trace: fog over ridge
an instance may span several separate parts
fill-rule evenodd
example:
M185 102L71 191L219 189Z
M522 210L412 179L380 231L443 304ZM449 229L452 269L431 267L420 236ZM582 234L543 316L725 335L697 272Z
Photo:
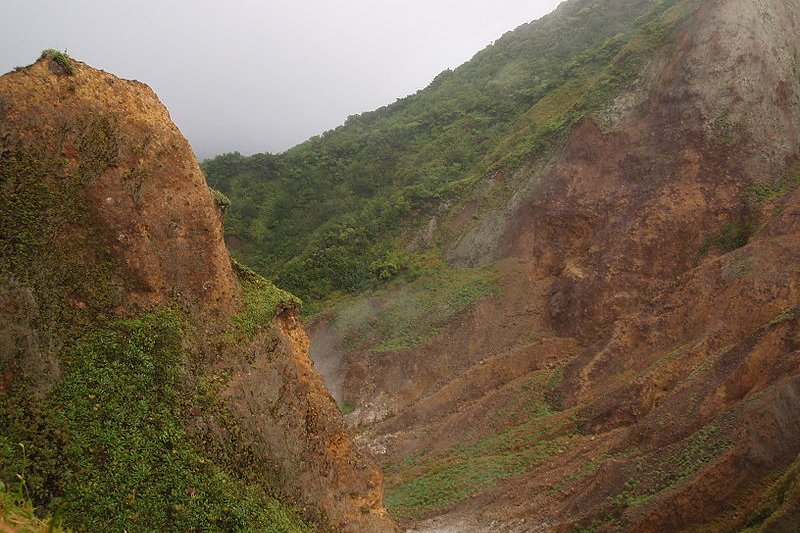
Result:
M505 32L552 11L560 1L488 0L388 0L379 2L364 0L236 1L184 0L117 2L78 0L66 4L48 0L5 0L3 10L7 22L0 36L0 73L33 62L44 47L65 50L74 57L122 77L141 80L154 89L201 158L235 150L245 153L282 151L310 137L342 124L347 116L378 108L426 86L442 70L458 66Z

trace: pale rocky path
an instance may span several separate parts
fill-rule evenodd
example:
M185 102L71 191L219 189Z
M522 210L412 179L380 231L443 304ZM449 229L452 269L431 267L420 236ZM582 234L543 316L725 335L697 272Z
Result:
M411 528L405 530L405 533L524 533L545 532L550 530L550 525L546 523L537 523L527 522L523 519L517 519L506 522L496 521L481 521L474 517L459 515L445 515L424 521Z

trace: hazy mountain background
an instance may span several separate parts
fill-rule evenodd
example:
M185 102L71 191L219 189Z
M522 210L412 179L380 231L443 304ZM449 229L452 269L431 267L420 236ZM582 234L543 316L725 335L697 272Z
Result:
M182 1L105 2L94 0L71 1L68 8L52 0L10 0L3 3L4 19L13 20L0 35L0 73L26 64L44 48L56 48L116 74L149 83L160 96L201 159L225 152L278 152L344 122L347 116L382 106L426 86L433 77L446 68L454 68L508 30L546 14L557 6L559 1L489 0L386 1L348 0L333 3L322 0L256 2L251 0L186 2Z

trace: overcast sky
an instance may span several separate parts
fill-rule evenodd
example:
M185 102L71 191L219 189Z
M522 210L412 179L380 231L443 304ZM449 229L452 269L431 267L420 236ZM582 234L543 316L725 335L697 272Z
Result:
M145 82L155 90L201 159L225 152L278 152L343 123L347 116L374 109L423 88L442 70L458 66L505 32L554 10L560 0L64 0L2 0L3 27L0 33L0 73L34 62L43 48L66 49L71 56L119 76Z

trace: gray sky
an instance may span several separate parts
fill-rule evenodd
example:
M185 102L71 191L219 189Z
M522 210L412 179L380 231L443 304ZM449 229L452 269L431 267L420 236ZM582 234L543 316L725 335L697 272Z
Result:
M348 115L375 109L424 87L442 70L458 66L505 32L554 10L560 0L125 0L2 0L3 27L0 33L0 73L34 62L43 48L66 49L71 56L119 76L145 82L155 90L201 158L236 150L245 153L282 151L310 137L342 124Z

